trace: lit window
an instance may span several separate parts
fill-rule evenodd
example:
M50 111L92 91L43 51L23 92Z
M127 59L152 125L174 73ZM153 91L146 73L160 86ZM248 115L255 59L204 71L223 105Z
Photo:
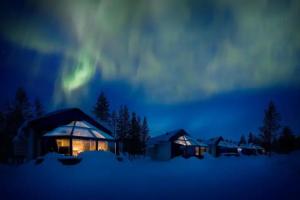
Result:
M73 150L73 155L77 156L79 154L82 152L87 151L92 151L96 150L96 145L95 141L89 140L84 140L74 139L72 140Z
M68 139L56 139L57 149L59 153L64 154L69 154L69 150L70 140Z
M181 145L188 146L192 145L191 141L186 138L188 137L182 136L181 136L174 142Z
M108 146L107 142L103 141L98 141L98 151L108 151Z

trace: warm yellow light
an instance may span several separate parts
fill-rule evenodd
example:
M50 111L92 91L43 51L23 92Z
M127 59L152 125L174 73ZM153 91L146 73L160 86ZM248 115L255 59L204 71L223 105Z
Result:
M75 156L81 153L81 152L88 151L95 151L96 149L96 142L91 140L87 140L73 139L72 143L73 145L73 155L75 155Z
M68 147L70 143L69 140L70 139L56 139L57 146L60 147Z
M103 141L98 141L98 151L108 151L108 146L107 142Z

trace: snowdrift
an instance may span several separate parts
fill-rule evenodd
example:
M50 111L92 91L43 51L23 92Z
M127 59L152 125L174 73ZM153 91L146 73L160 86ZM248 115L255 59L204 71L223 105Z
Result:
M216 158L206 155L205 159L189 158L191 159L178 158L165 162L156 162L147 158L143 159L118 161L114 155L108 152L86 152L79 156L83 159L79 164L70 166L63 165L57 161L59 154L48 154L42 163L38 164L33 161L20 166L8 166L0 165L1 178L0 182L1 196L5 199L17 199L21 198L32 199L203 199L299 199L300 179L300 152L296 152L289 155L259 156L224 157Z

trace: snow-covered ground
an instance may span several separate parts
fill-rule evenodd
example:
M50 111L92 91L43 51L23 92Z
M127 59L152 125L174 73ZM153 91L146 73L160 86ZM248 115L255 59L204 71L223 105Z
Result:
M90 199L282 199L300 199L300 152L295 152L289 155L275 155L271 158L266 156L249 156L213 158L208 155L202 160L194 158L189 159L179 158L164 162L156 162L149 159L142 159L131 161L126 160L122 162L117 161L112 154L100 152L87 152L82 155L83 159L81 163L73 166L66 166L58 162L55 155L48 155L43 163L36 165L32 162L19 166L10 166L0 165L0 199Z

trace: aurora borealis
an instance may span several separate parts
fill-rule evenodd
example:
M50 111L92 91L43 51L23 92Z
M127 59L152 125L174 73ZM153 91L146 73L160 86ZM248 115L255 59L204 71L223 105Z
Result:
M14 90L16 86L22 84L35 95L44 96L45 102L49 102L49 109L71 106L83 107L88 110L88 105L92 103L100 90L104 90L113 99L115 107L122 102L127 103L133 108L149 116L154 132L164 131L177 125L194 132L227 133L234 138L234 133L241 134L246 131L256 131L264 107L270 99L274 99L290 124L296 131L300 129L296 124L300 117L299 104L300 62L300 2L296 0L253 0L249 1L227 0L151 0L100 0L83 1L78 0L40 1L29 0L24 2L14 1L1 1L1 28L0 32L2 59L1 80L12 87L2 90ZM216 117L219 122L215 127L207 128ZM33 88L38 84L44 85L42 91ZM181 119L186 115L192 116L189 120ZM294 105L297 109L291 109L286 105ZM257 118L251 123L248 122L251 117Z

